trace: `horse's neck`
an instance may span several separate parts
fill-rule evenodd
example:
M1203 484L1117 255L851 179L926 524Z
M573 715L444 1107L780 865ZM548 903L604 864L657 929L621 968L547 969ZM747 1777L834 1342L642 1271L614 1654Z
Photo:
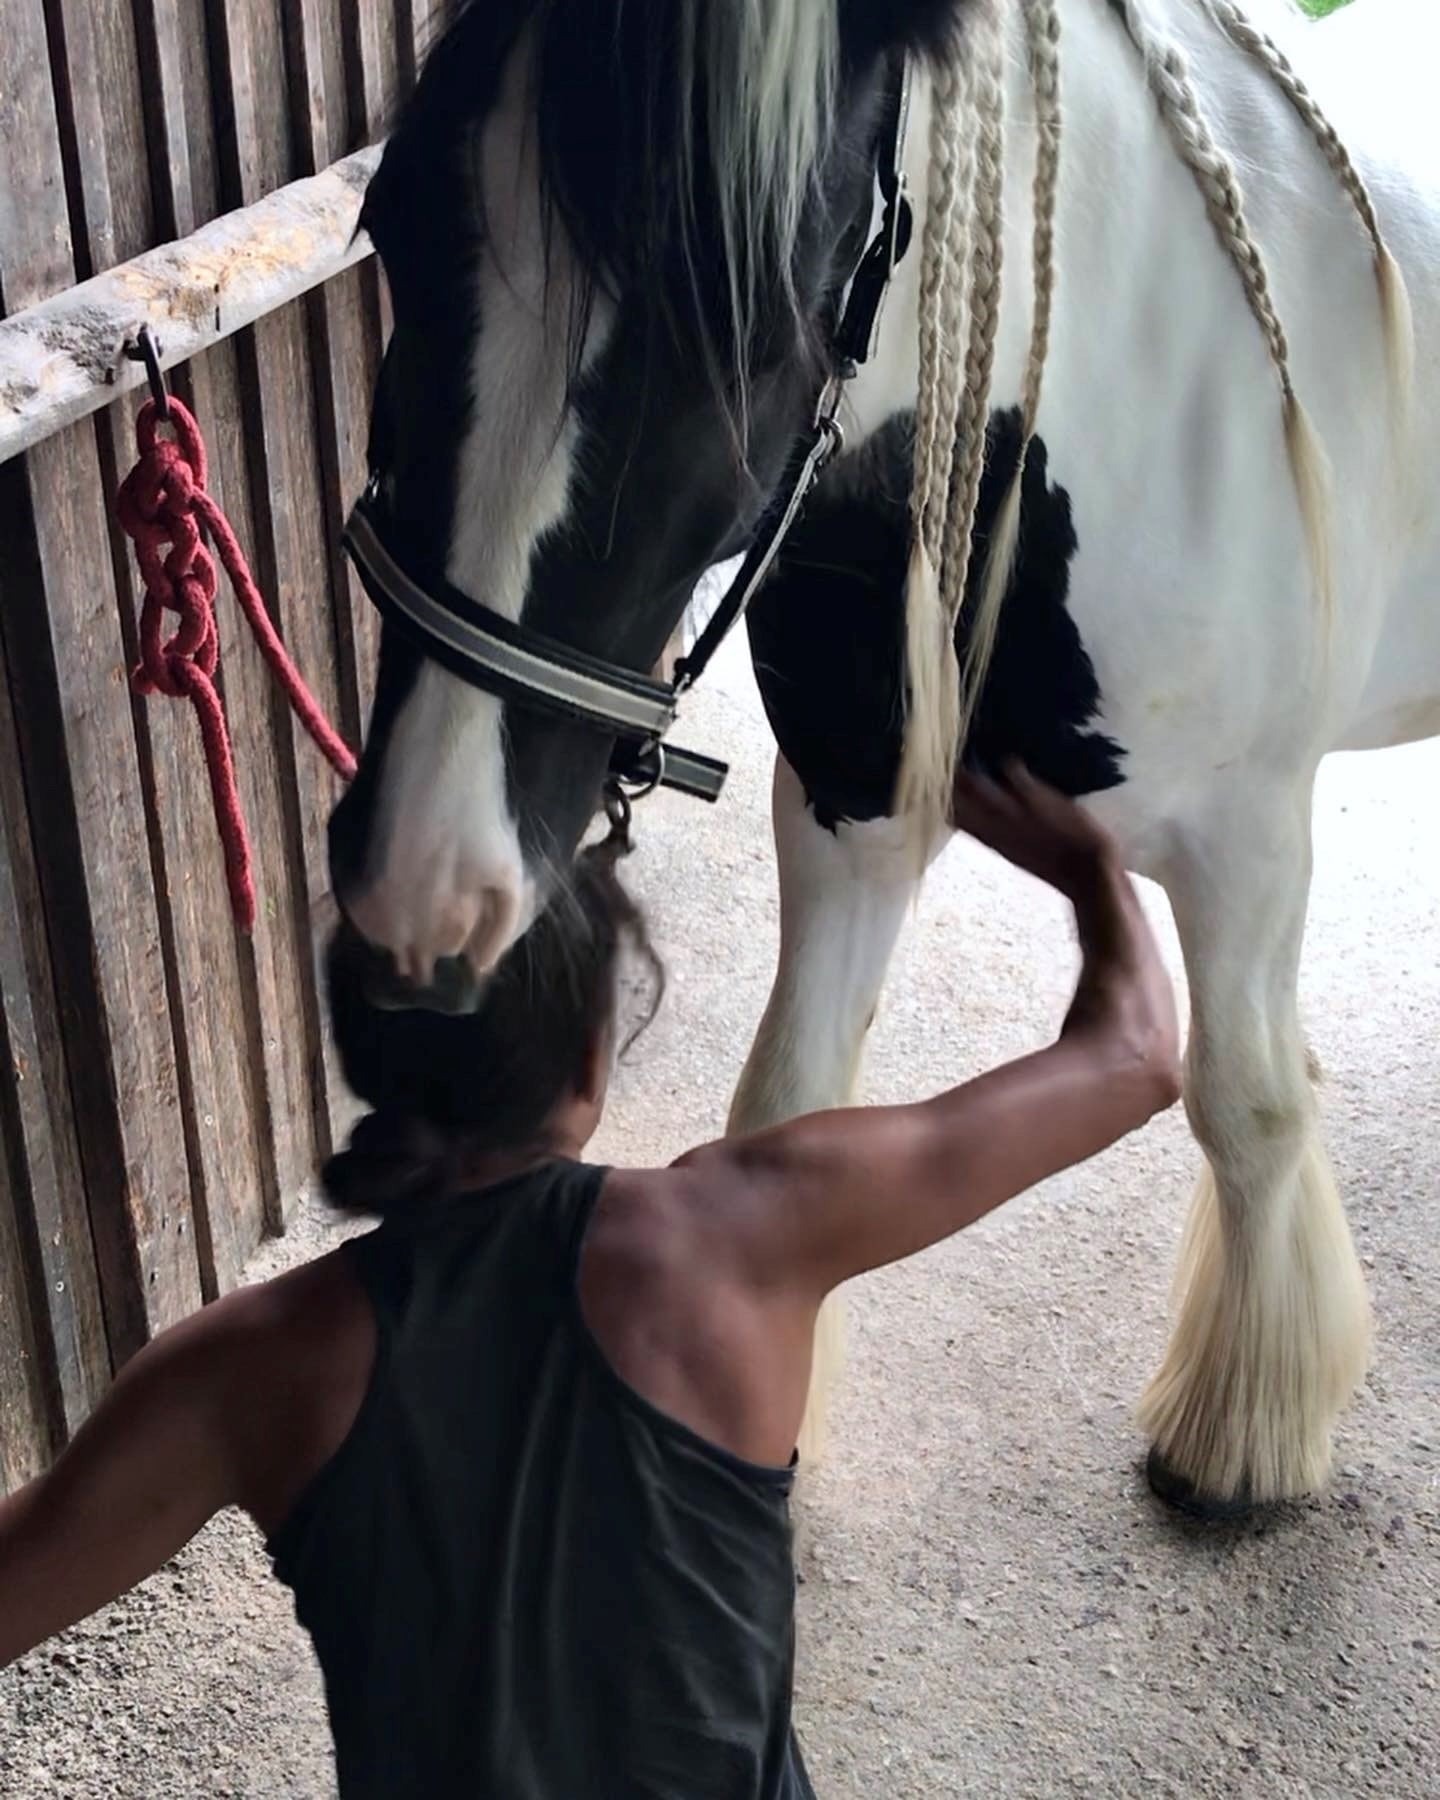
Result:
M1192 170L1184 165L1148 84L1143 54L1104 0L1059 0L1062 137L1057 215L1058 289L1051 367L1062 381L1067 360L1131 362L1140 350L1163 390L1166 357L1175 362L1178 383L1197 347L1213 343L1210 331L1186 334L1184 313L1170 312L1177 265L1194 276L1196 316L1206 320L1219 305L1233 338L1254 338L1228 369L1240 385L1272 375L1232 259L1217 239ZM1296 219L1311 237L1333 231L1340 253L1366 271L1364 244L1343 194L1272 79L1232 45L1200 0L1147 0L1143 17L1155 37L1182 49L1209 131L1246 175L1246 197L1267 256L1296 244ZM1035 102L1019 0L1004 0L1004 276L991 409L1018 401L1033 317L1033 177L1035 173ZM860 438L915 403L918 386L918 316L923 259L917 247L901 268L889 303L880 354L862 375L851 399ZM920 222L931 200L931 80L918 69L905 163ZM1252 0L1246 12L1291 50L1298 20L1288 0Z
M1153 134L1153 121L1139 64L1127 70L1113 40L1118 36L1101 0L1058 0L1062 23L1062 86L1065 137L1062 204L1075 195L1074 158L1084 158L1086 166L1084 210L1091 217L1123 207L1126 184L1134 184L1135 168L1121 168L1122 159L1106 141L1109 131L1126 139ZM1016 0L1001 0L1006 39L1004 63L1004 269L1000 336L996 356L993 404L1008 407L1016 402L1032 316L1035 137L1035 101L1025 44L1022 11ZM851 391L852 439L865 438L897 413L914 407L918 386L918 321L924 256L923 241L931 191L933 83L926 66L915 68L905 162L916 222L915 242L898 273L888 300L878 352ZM1123 110L1131 114L1126 129L1116 115ZM1074 222L1061 219L1062 232Z

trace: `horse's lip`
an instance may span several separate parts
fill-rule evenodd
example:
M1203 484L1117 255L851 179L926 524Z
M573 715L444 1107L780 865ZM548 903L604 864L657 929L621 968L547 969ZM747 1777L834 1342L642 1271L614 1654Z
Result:
M377 953L370 960L364 976L364 992L367 1003L379 1012L423 1011L453 1017L468 1016L477 1011L486 985L464 957L453 957L437 962L432 982L422 985L409 981L399 975L389 957Z

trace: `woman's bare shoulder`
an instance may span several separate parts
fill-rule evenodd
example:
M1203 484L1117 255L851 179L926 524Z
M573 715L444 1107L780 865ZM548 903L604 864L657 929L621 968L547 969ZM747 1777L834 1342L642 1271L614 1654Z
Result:
M377 1340L375 1317L347 1246L272 1279L238 1290L207 1310L213 1350L221 1357L230 1402L242 1504L268 1533L282 1523L308 1485L341 1446L353 1425L373 1375Z
M816 1308L800 1294L755 1279L742 1220L751 1200L733 1164L716 1157L660 1170L616 1170L607 1176L581 1258L579 1296L584 1321L612 1368L647 1401L723 1450L754 1464L783 1465L791 1455L803 1410Z

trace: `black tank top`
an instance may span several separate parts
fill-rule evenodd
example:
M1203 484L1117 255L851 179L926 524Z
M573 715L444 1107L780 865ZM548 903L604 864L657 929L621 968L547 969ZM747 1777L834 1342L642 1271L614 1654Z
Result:
M269 1545L277 1574L294 1592L298 1619L311 1633L324 1676L343 1800L814 1800L791 1727L795 1584L788 1513L790 1474L746 1464L663 1415L620 1380L581 1320L577 1290L579 1252L605 1171L561 1162L474 1195L419 1208L348 1247L378 1322L377 1361L353 1431Z

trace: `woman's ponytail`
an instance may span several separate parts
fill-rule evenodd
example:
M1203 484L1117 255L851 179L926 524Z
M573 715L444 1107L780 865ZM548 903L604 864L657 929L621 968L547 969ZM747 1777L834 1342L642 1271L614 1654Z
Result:
M456 1147L455 1138L418 1117L381 1110L365 1116L353 1130L347 1148L329 1159L322 1170L322 1183L331 1204L344 1213L380 1217L407 1209L444 1192L451 1181Z

